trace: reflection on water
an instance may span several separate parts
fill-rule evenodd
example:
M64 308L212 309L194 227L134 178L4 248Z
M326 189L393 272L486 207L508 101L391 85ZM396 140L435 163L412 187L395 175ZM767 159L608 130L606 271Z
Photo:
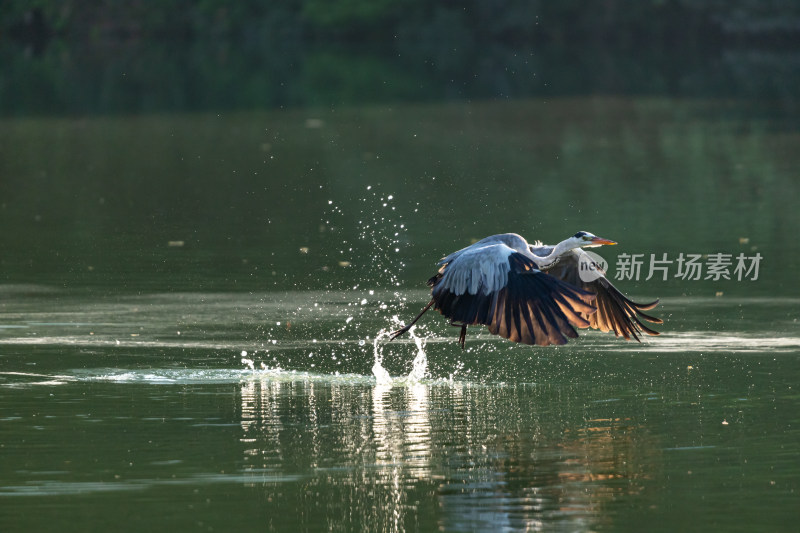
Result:
M570 420L574 413L547 410L554 391L512 387L494 388L464 383L395 385L376 383L370 387L308 382L278 382L265 379L245 382L241 390L241 418L244 470L256 473L286 471L288 464L312 477L308 484L319 489L328 513L343 505L349 506L349 519L369 530L403 531L420 521L422 508L432 505L442 510L438 526L450 530L478 529L495 530L505 528L539 530L558 523L566 529L591 529L609 520L604 508L616 499L634 497L643 492L645 481L652 478L658 454L645 428L628 418L601 418ZM270 483L260 483L268 501L281 497L286 488ZM321 487L339 487L345 494L324 492ZM331 454L341 454L333 465Z
M737 335L733 334L701 332L684 332L671 335L648 349L653 352L673 352L677 353L698 352L747 352L756 353L768 350L772 353L796 353L800 348L800 337L794 336L781 336L777 331L775 337L771 337L764 334Z
M391 318L347 304L363 294L288 292L267 303L262 293L119 297L113 301L68 297L48 306L13 295L3 300L19 311L4 315L0 334L0 419L3 428L0 498L14 498L14 504L0 509L19 530L39 530L52 519L85 527L85 511L113 522L121 508L131 508L130 530L153 530L168 515L188 527L200 520L218 530L260 528L278 530L546 530L585 531L626 528L629 523L665 523L665 529L729 529L741 522L780 530L793 523L797 468L795 459L798 395L797 336L792 328L796 301L668 298L663 305L670 328L653 341L641 345L590 332L560 350L529 349L477 334L464 352L452 342L450 329L420 328L404 342L375 341L375 332L392 328ZM252 505L252 513L228 507L233 501ZM274 324L291 311L292 329ZM385 374L371 372L378 361ZM264 315L269 325L256 329Z
M614 252L677 256L682 253L762 254L759 281L657 279L625 284L623 291L656 297L684 295L774 296L793 284L791 269L780 268L780 262L797 263L798 250L785 244L783 228L798 226L798 213L791 199L798 196L796 130L737 102L599 97L459 102L454 104L406 105L104 118L3 120L0 135L3 147L0 214L4 280L42 289L93 288L114 293L352 289L401 290L385 303L401 301L409 289L421 289L442 256L487 235L510 231L554 243L582 228L613 237L621 243Z
M632 523L663 523L666 530L733 529L742 523L779 531L796 525L798 394L797 299L672 297L661 301L667 325L662 335L645 343L628 343L597 332L582 332L577 342L551 350L518 346L485 334L473 335L464 352L454 343L451 328L436 319L420 325L406 339L389 342L379 332L393 329L403 307L414 308L428 296L423 291L402 292L409 302L396 301L396 291L365 289L236 293L135 294L100 297L73 291L39 294L6 286L0 305L0 451L6 460L0 472L0 500L13 498L14 506L0 506L0 529L42 530L44 524L67 522L84 531L101 519L117 525L120 509L130 509L129 531L157 530L167 517L192 529L201 521L217 530L243 529L365 531L625 530Z

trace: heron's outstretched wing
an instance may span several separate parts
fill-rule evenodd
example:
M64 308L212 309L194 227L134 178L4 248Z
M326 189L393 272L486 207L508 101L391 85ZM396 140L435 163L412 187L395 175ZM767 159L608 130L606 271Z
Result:
M576 339L577 333L573 326L588 327L590 323L585 319L596 310L591 304L596 295L542 273L531 259L504 244L491 244L466 250L443 265L438 274L430 279L434 308L455 323L473 325L482 324L488 326L489 331L515 342L540 345L565 344L568 337Z
M651 335L659 335L660 333L644 325L640 318L655 324L663 324L662 320L643 312L653 309L658 304L659 300L647 303L638 303L629 299L611 284L601 271L597 271L598 278L588 282L582 280L579 272L581 255L586 253L578 249L562 255L554 265L544 270L547 274L589 292L596 294L595 304L597 312L583 316L589 323L592 328L600 330L604 332L613 331L616 336L622 336L626 340L634 339L640 341L639 336L642 332Z

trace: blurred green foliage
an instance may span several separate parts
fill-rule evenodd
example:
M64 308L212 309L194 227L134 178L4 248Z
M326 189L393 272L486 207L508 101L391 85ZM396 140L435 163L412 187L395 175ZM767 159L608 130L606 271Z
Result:
M27 0L8 0L0 4L0 115L162 112L213 109L260 109L293 106L329 106L356 102L525 97L533 95L630 94L737 97L768 99L794 109L799 78L800 3L792 1L716 0L610 0L599 2L524 0L280 0L133 2L69 0L33 3Z
M533 38L614 38L623 41L689 38L704 40L712 33L775 35L800 30L800 4L792 0L610 0L604 2L525 0L447 0L435 2L423 0L243 0L236 2L221 0L176 0L161 2L98 0L70 0L31 2L27 0L7 0L0 5L0 19L6 29L24 23L33 9L40 10L47 25L59 34L80 38L96 38L110 35L123 36L194 37L221 36L245 38L253 31L300 29L306 35L338 35L357 40L361 36L390 41L412 27L423 27L443 16L456 20L473 30L478 38L525 40Z

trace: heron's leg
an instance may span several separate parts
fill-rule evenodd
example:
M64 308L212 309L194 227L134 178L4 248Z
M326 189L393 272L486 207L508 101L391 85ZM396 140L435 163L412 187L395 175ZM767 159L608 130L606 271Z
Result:
M458 342L462 349L465 349L465 341L467 329L467 324L451 321L450 324L452 326L461 327L461 329Z
M395 331L391 333L390 341L396 338L410 330L410 329L422 316L435 302L434 300L431 300L422 310L410 323Z

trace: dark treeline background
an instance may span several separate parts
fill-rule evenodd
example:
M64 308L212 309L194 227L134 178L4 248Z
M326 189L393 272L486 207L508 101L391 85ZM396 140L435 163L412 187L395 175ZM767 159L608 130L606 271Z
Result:
M745 98L778 105L782 112L795 111L800 77L800 2L788 0L609 0L596 2L527 0L279 0L132 2L71 0L40 2L6 0L0 6L0 114L8 116L128 113L222 109L264 109L293 106L331 106L370 102L529 97L533 95L620 94Z

